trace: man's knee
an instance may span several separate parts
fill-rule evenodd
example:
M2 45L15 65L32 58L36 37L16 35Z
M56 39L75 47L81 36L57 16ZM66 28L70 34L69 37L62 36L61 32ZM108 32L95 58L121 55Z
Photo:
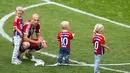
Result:
M19 51L22 53L25 52L26 49L30 47L30 43L28 42L23 42L21 46L20 47Z
M30 47L30 43L28 42L23 42L22 46L23 46L24 49L26 49Z

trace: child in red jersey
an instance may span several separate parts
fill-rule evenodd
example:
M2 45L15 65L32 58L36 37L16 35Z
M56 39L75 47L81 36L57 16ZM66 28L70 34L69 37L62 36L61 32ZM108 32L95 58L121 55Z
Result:
M57 38L59 42L60 49L59 50L58 64L59 65L63 64L62 63L63 56L65 59L64 62L65 60L65 65L68 65L69 61L70 51L70 40L72 40L74 38L75 34L72 34L69 30L69 22L67 21L63 21L61 24L62 31L58 33Z
M104 49L105 47L108 51L109 49L109 48L105 43L105 37L102 35L104 31L104 26L101 24L96 24L94 30L93 31L94 35L93 33L92 43L94 46L94 60L95 58L94 65L94 73L100 73L99 68L99 66L102 56L103 55L105 50Z
M14 33L13 40L14 48L12 56L12 62L11 63L16 65L21 64L21 61L17 58L18 56L19 48L21 43L21 39L23 35L22 33L23 23L22 16L24 12L23 8L20 6L19 5L16 9L16 16L13 21L13 35Z

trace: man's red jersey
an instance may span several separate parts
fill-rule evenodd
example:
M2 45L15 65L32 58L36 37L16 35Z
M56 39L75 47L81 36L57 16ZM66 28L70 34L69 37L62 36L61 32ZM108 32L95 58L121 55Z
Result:
M57 36L58 41L59 39L60 44L60 48L65 48L70 49L70 40L74 38L71 32L60 32Z
M33 26L31 20L28 20L25 24L23 29L24 35L27 35L29 39L31 36L32 40L33 38L34 31L36 34L40 34L40 24L38 24L35 26Z
M106 44L105 43L105 37L101 34L95 34L92 39L92 43L94 46L94 53L97 55L102 54L100 55L104 54L104 47L100 45Z

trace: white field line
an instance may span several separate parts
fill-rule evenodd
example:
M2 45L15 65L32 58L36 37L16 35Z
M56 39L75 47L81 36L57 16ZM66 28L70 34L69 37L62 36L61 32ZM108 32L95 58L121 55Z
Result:
M119 64L100 64L100 66L119 66L126 65L130 65L130 63L121 63ZM38 53L49 56L53 58L58 58L58 56L53 54L49 54L48 52L37 51ZM94 65L92 64L88 64L84 62L80 62L75 60L71 60L70 58L70 61L74 63L81 64L81 66L89 66L87 65L92 66Z
M6 15L0 19L0 29L1 35L10 41L12 41L12 39L13 38L9 37L10 36L6 33L5 32L3 29L4 24L8 18L14 15L15 14L15 10L14 12L12 12L7 15ZM36 7L43 5L49 4L51 3L39 3L41 4L37 4L25 7L24 10L25 10Z
M119 64L100 64L100 66L119 66L126 65L130 65L130 63L121 63Z
M59 6L73 11L76 12L87 15L88 16L89 16L102 20L115 24L121 26L128 28L130 28L130 26L126 24L120 23L109 19L99 16L86 12L78 9L67 6L59 3L53 2L46 0L46 2Z
M121 70L113 69L112 68L100 67L102 69L112 71L124 73L130 73L130 72Z
M59 3L53 2L49 0L46 0L46 2L48 2L61 7L74 11L79 13L87 15L93 17L97 18L101 20L107 21L111 23L113 23L119 25L123 27L130 28L130 26L129 26L125 24L120 23L106 18L95 15L84 11L82 11L78 9L67 6ZM99 67L105 70L115 71L118 72L128 73L130 72L119 70L114 69L103 67ZM104 65L106 64L101 64ZM106 65L108 65L107 63ZM115 65L114 63L113 65ZM85 64L84 63L84 65L85 65ZM87 63L87 65L88 65L88 64ZM111 65L112 65L112 64L111 63ZM118 63L118 65L119 65L119 64ZM124 64L123 63L123 65L124 65ZM91 64L91 66L92 66L92 65Z
M72 60L70 58L70 62L76 63L82 65L82 66L87 65L93 66L93 64L88 64L84 62L78 62L80 61ZM58 56L53 54L49 54L48 52L36 51L39 52L41 54L49 56L54 58L58 58Z
M88 64L84 62L80 62L75 60L71 60L70 58L70 62L76 63L78 64L68 64L71 66L88 66L93 67L95 65L91 64ZM130 73L130 72L126 71L120 70L109 68L104 67L100 66L101 69L112 71L126 73ZM49 54L48 52L42 52L38 51L39 53L45 55L55 58L59 57L58 56L53 54ZM57 66L57 62L56 64L48 65L44 65L47 66ZM110 64L106 64L106 65L104 63L104 66L109 66L109 65ZM115 65L116 66L116 64L111 65L113 64L110 65L110 66L111 66ZM122 64L118 64L117 66L120 65ZM124 66L125 64L126 63L123 64ZM126 64L126 65L127 65L128 64Z
M5 22L10 17L15 14L15 11L5 16L3 18L1 18L0 22L1 24L0 24L0 31L3 37L4 37L10 41L11 41L11 37L8 36L7 34L4 32L4 30L3 30L3 26ZM37 7L37 6L45 5L45 4L51 4L49 2L48 3L40 3L40 4L35 4L35 5L32 5L24 8L25 10L30 8ZM79 62L74 60L69 60L76 63L79 63L79 64L85 65L86 63L83 62ZM116 71L116 72L126 72L127 71L115 70L114 68L113 71ZM109 70L108 68L105 68L105 70ZM90 65L90 66L93 66L93 65ZM54 57L53 55L52 56ZM111 70L111 69L110 69Z
M15 14L15 10L14 12L12 12L7 15L5 15L2 19L1 17L0 24L1 22L0 27L0 32L1 32L3 37L4 37L10 41L12 41L12 39L13 38L9 37L10 36L6 33L5 32L3 29L4 24L8 18L14 15ZM37 7L42 5L51 4L49 3L39 3L41 4L37 4L25 7L24 10L31 9L29 8ZM44 54L45 55L47 55L52 57L56 57L56 55L46 53L45 51ZM80 62L73 60L69 60L76 63L78 63ZM42 51L41 53L43 54Z

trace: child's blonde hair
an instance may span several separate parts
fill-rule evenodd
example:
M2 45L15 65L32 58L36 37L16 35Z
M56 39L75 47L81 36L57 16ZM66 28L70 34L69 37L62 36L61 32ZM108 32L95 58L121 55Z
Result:
M101 24L96 24L93 31L95 33L100 33L104 31L104 26Z
M16 8L16 11L22 11L23 12L24 11L23 7L19 6Z
M61 24L62 29L65 30L63 29L68 30L69 28L69 22L67 21L62 21Z

